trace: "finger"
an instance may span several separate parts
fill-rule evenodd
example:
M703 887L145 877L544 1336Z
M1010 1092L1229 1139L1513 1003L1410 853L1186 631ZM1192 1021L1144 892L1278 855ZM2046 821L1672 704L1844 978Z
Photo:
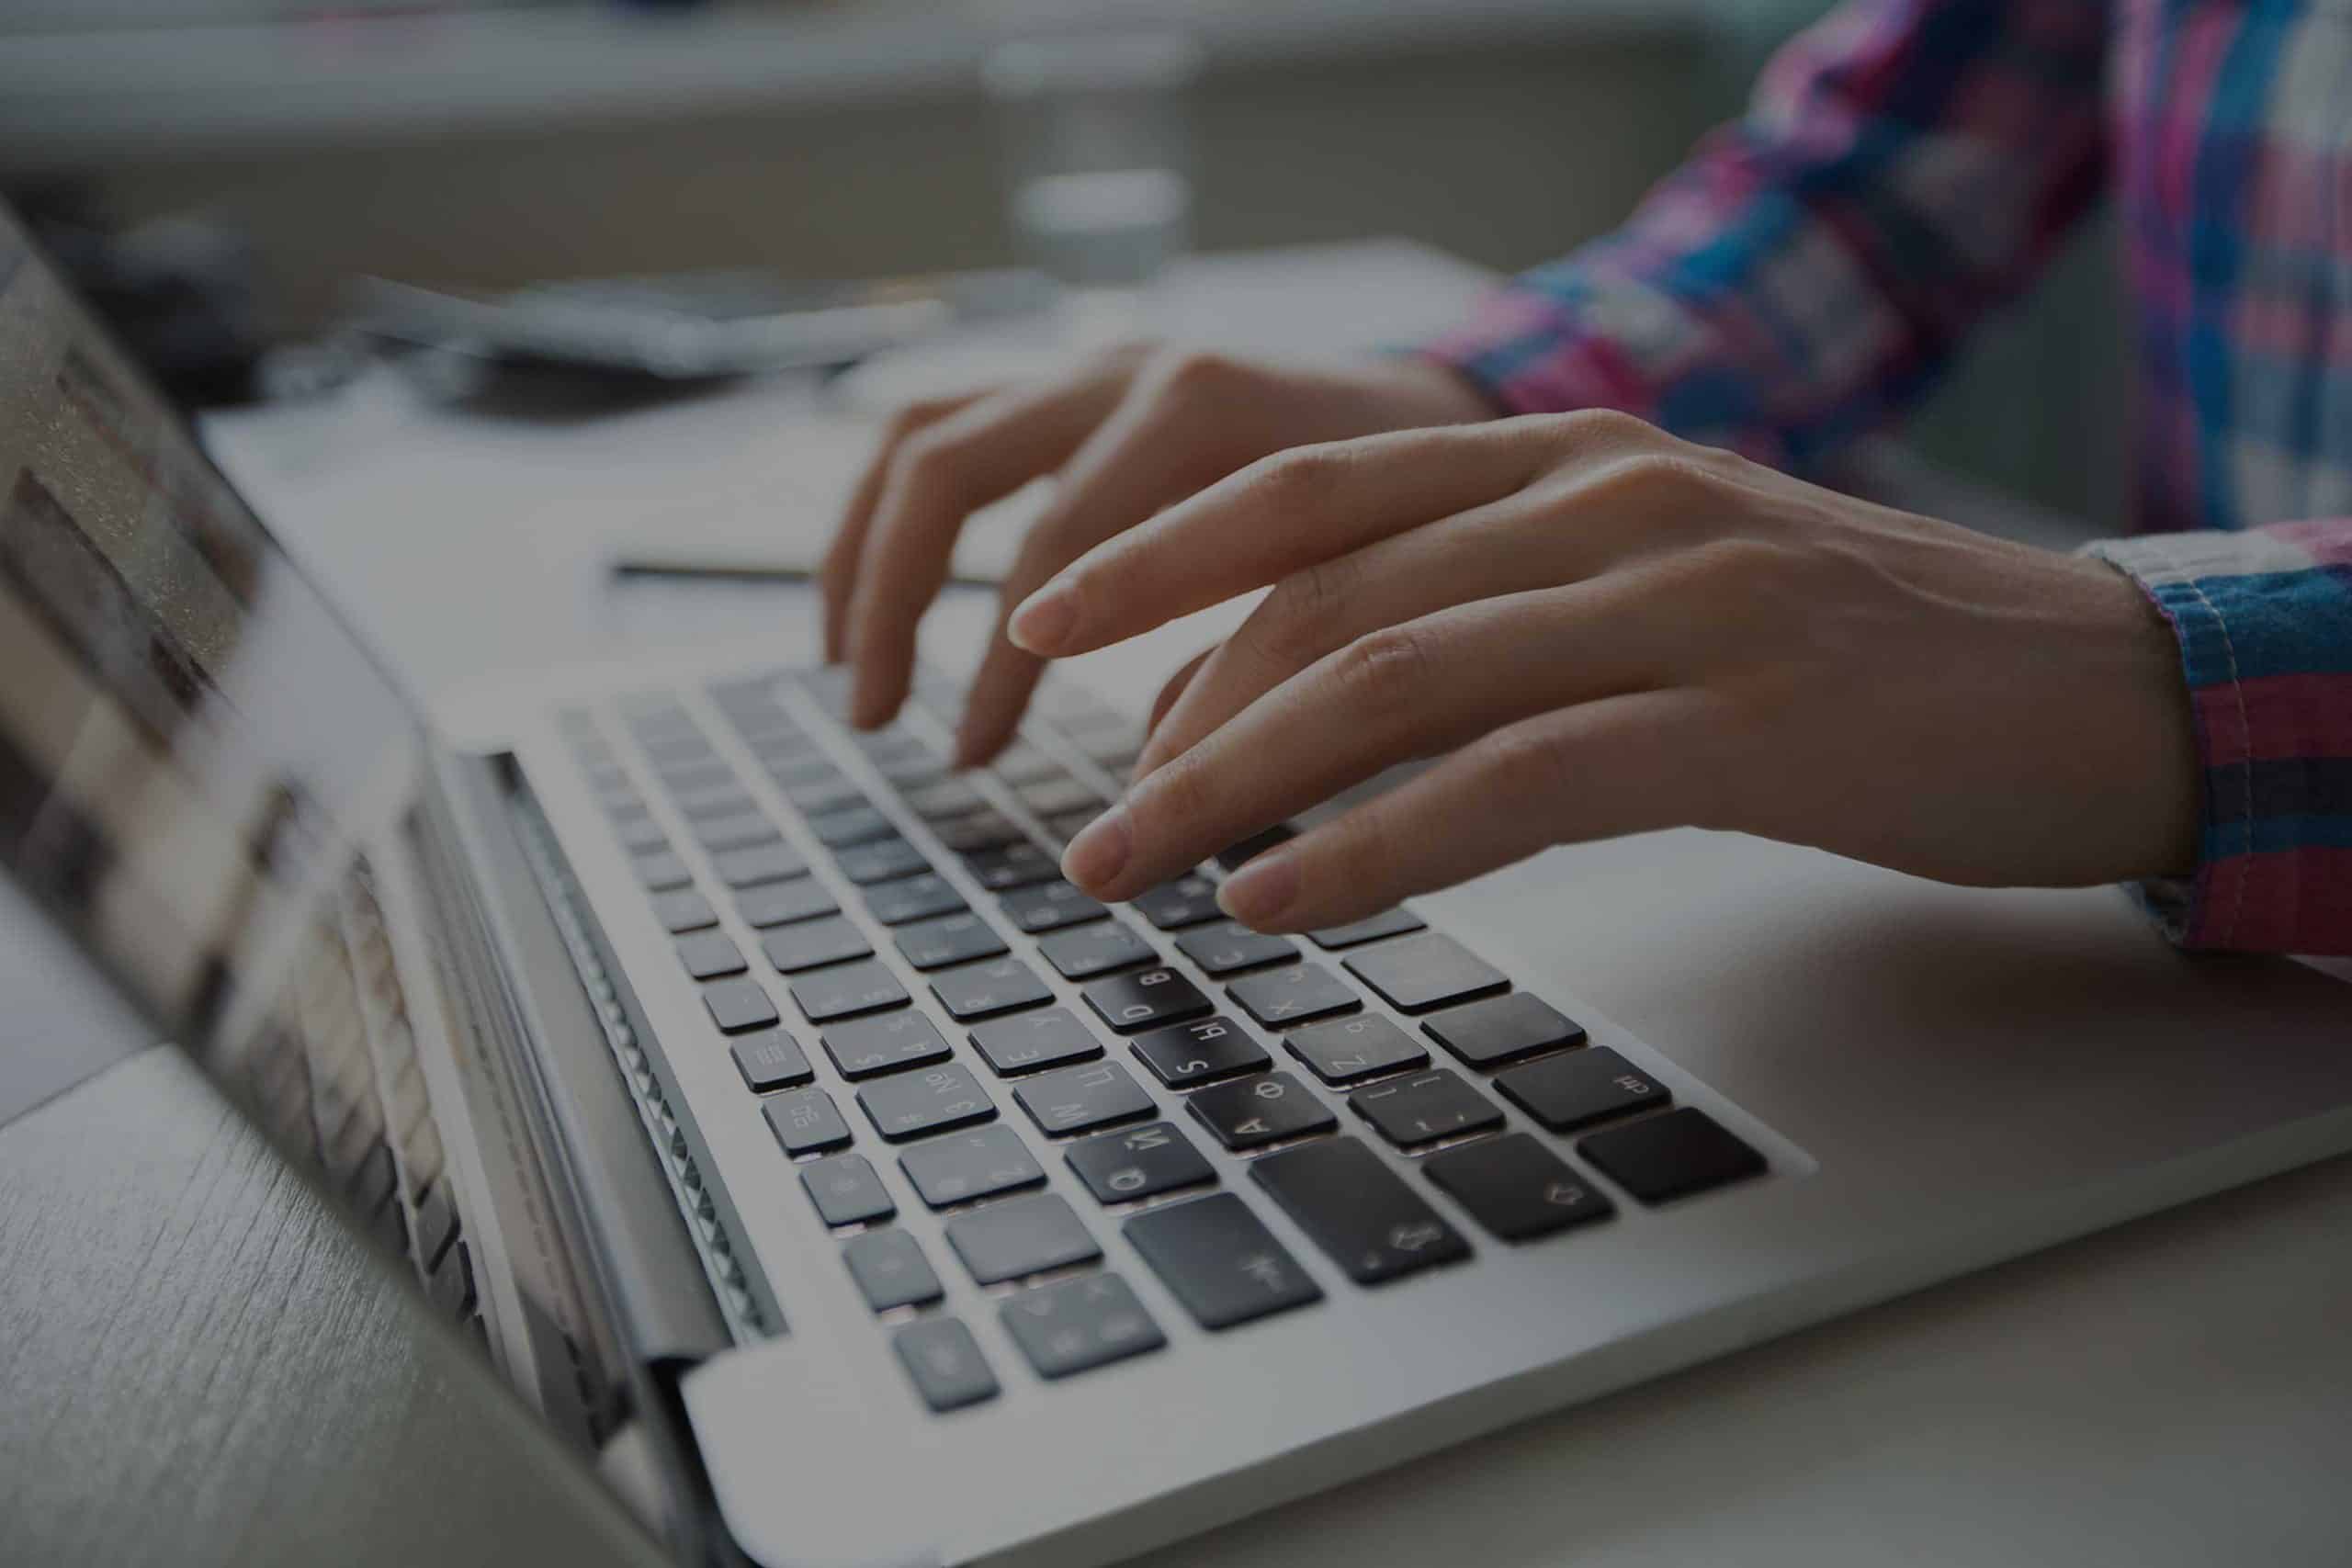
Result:
M1133 786L1124 801L1082 831L1064 853L1065 875L1100 898L1123 899L1182 873L1213 853L1401 762L1453 750L1497 728L1550 710L1661 684L1687 633L1673 604L1634 579L1621 577L1473 603L1371 633L1274 689L1180 758Z
M1293 573L1257 605L1181 694L1156 716L1133 773L1138 781L1183 752L1267 693L1357 638L1449 606L1571 581L1559 559L1567 529L1538 512L1521 493L1428 527L1398 535Z
M1011 739L1044 668L1037 655L1015 646L1006 634L1009 617L1041 584L1103 540L1130 530L1163 508L1227 475L1239 462L1229 426L1230 412L1176 392L1156 376L1139 378L1130 396L1090 435L1064 469L1053 504L1034 525L1001 591L996 631L967 695L956 742L959 765L975 765L993 756Z
M1154 699L1144 732L1148 739L1156 731L1221 645L1213 645L1187 660L1163 684Z
M1695 687L1627 694L1549 713L1491 734L1419 776L1253 860L1222 885L1218 901L1230 916L1259 931L1293 931L1318 929L1365 918L1407 897L1442 888L1515 863L1550 846L1683 825L1718 825L1737 768L1726 767L1717 698Z
M847 613L845 651L854 668L851 717L860 728L886 722L904 700L911 672L917 624L944 581L955 540L970 513L1061 467L1117 403L1132 372L1133 357L1114 354L1061 380L995 393L947 416L901 444L889 465L863 547Z
M1057 577L1017 613L1015 636L1031 650L1060 658L1106 646L1372 542L1508 496L1574 454L1576 442L1589 437L1596 459L1645 428L1622 419L1600 422L1536 418L1403 432L1290 450L1253 465L1132 533L1111 541Z
M882 437L854 487L820 570L825 662L838 663L845 652L847 609L856 581L857 565L890 464L899 446L910 436L987 395L985 389L964 395L918 401L899 409L886 423Z

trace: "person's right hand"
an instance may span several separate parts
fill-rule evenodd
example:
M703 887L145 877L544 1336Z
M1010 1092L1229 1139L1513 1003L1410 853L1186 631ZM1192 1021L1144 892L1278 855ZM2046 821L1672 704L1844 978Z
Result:
M1131 345L1102 354L1058 378L911 405L896 414L853 497L822 569L826 660L853 665L851 722L863 729L881 726L898 712L910 687L918 622L945 581L955 541L968 514L1046 474L1057 476L1055 496L1026 535L1002 593L995 634L968 694L956 740L958 765L984 763L1012 739L1043 664L1005 639L1004 624L1013 607L1087 550L1262 457L1295 446L1403 429L1481 420L1496 412L1468 383L1434 363L1397 357L1326 368L1283 366L1151 345Z

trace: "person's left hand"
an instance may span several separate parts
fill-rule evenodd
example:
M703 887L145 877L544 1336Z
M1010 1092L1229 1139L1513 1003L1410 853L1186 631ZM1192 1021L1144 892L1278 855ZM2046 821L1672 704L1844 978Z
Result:
M1385 435L1296 449L1262 461L1082 556L1021 605L1009 628L1017 644L1049 658L1096 649L1253 588L1275 586L1233 637L1172 682L1126 798L1068 847L1064 874L1100 898L1127 898L1401 761L1453 753L1416 777L1250 863L1220 893L1227 912L1260 930L1306 930L1344 922L1561 843L1683 824L1749 831L1962 884L2081 885L2185 871L2196 858L2199 777L2188 697L2169 628L2130 581L2106 563L2039 550L1849 498L1610 413L1571 413Z

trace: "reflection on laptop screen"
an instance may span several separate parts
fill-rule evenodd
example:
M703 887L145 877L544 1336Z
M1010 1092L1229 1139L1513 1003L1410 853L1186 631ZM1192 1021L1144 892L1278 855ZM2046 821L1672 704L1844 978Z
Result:
M413 796L421 750L414 712L200 456L177 420L85 315L6 212L0 212L0 864L84 942L182 1043L209 1056L284 1020L290 1007L279 994L325 895L349 876L356 843L379 829Z

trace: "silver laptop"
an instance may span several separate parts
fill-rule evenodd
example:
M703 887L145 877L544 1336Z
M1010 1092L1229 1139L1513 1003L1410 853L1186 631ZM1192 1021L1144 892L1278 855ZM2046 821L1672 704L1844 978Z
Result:
M1778 845L1686 833L1555 855L1351 927L1274 940L1222 922L1213 886L1283 826L1125 907L1105 908L1056 878L1057 848L1113 795L1137 737L1121 708L1054 682L1019 744L984 773L944 768L956 683L929 674L906 716L876 735L849 731L830 671L735 662L559 674L437 723L412 705L0 216L0 852L16 886L341 1203L386 1259L582 1457L649 1454L653 1484L635 1498L685 1557L788 1566L1100 1562L1127 1555L1441 1446L2086 1230L2352 1146L2352 1013L2340 983L2288 962L2195 962L2169 952L2117 893L1964 894ZM1680 1032L1636 1039L1579 997L1579 985L1647 992Z

